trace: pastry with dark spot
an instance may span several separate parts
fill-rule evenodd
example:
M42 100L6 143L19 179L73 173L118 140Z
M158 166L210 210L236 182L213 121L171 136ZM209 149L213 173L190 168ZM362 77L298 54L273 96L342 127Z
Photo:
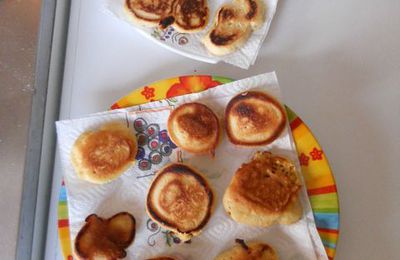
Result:
M170 115L168 119L168 132L173 142L179 147L184 150L194 154L209 154L213 155L220 138L220 127L218 118L210 108L200 103L186 103L175 109Z
M148 191L146 203L146 209L151 219L166 229L173 232L183 242L190 240L194 236L199 235L210 219L213 209L214 199L214 195L206 179L198 172L192 168L184 164L177 163L173 163L166 166L159 171L154 178Z
M276 99L265 93L256 91L247 91L249 92L244 92L232 98L225 109L225 126L228 137L229 140L234 144L242 146L261 146L271 143L279 137L285 128L286 124L286 113L284 108Z
M170 26L174 27L178 31L184 33L194 33L202 30L208 25L209 12L207 0L125 0L125 11L130 19L136 24L137 24L149 27L158 27L164 29Z
M125 249L133 242L135 235L135 218L130 214L126 212L121 212L108 219L104 219L94 214L88 216L85 221L85 224L78 233L75 239L74 246L74 257L81 260L85 259L94 260L98 259L107 260L121 259L127 256Z
M253 31L257 30L264 23L265 9L263 0L234 0L234 2L223 5L218 11L214 20L214 24L204 38L203 42L208 51L212 54L220 56L221 55L225 55L234 52L245 44Z

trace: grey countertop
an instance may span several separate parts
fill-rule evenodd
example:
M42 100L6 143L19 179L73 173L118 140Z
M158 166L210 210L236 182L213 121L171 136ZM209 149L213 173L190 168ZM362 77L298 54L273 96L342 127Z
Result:
M15 255L23 174L29 120L31 111L31 98L34 91L34 83L35 59L38 27L40 15L40 0L28 0L24 1L2 0L0 4L0 102L1 106L0 113L0 167L1 171L0 192L0 253L1 259L13 259Z
M400 15L400 0L389 0L382 2L371 0L331 1L327 0L317 1L281 0L269 35L254 66L247 71L223 64L213 65L193 61L171 53L145 40L125 25L103 13L99 0L84 1L76 0L72 7L65 78L61 103L61 114L63 118L76 117L106 109L108 105L135 87L168 76L193 73L216 74L237 78L241 78L272 70L277 71L285 100L305 121L316 135L329 159L337 181L341 212L340 240L336 259L396 259L398 253L400 205L397 199L400 195L400 179L398 161L400 154L400 72ZM15 253L25 153L33 87L35 56L41 0L0 0L0 167L1 171L0 192L0 259L14 259ZM58 194L56 189L53 195L47 259L53 259L58 246L55 207ZM99 62L99 52L114 62ZM54 183L61 178L59 173Z

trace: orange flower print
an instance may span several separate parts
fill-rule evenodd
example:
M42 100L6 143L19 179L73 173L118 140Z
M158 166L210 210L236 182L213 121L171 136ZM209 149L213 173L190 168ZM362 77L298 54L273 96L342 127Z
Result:
M302 152L299 158L300 164L300 165L304 166L308 166L310 157L306 155L303 153Z
M217 81L213 81L211 76L184 76L179 78L180 83L176 83L170 87L166 94L167 98L171 98L177 96L193 93L203 91L217 86L221 84L221 83Z
M119 103L114 103L111 107L112 110L117 109L119 109L121 107L117 104Z
M317 160L322 160L323 151L322 150L318 150L315 146L312 151L309 153L314 161Z
M150 99L154 97L155 97L155 89L152 87L145 86L143 91L141 93L146 99Z

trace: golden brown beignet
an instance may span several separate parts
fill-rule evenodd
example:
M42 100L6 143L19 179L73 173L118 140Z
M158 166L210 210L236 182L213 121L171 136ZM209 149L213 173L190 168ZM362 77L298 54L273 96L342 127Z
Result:
M175 109L170 115L168 119L168 132L173 142L182 149L194 154L210 154L214 155L215 149L219 142L220 134L220 130L219 121L217 117L211 109L204 105L199 103L186 103Z
M225 127L229 140L234 144L245 146L257 146L269 144L279 137L286 125L286 114L284 109L280 103L272 97L262 92L254 91L249 91L240 94L231 99L226 108L225 113Z
M123 124L119 123L110 123L105 125L104 125L97 130L92 131L88 131L80 135L74 144L71 154L71 162L79 178L86 180L90 182L99 184L108 182L120 176L129 166L133 165L137 151L137 145L136 138L132 131Z
M85 221L85 224L78 233L74 243L74 254L77 259L89 259L91 260L100 259L104 260L121 259L127 255L125 249L131 244L135 236L135 220L133 216L126 212L121 212L108 219L104 219L94 214L88 216Z
M187 33L194 33L203 30L207 25L209 16L209 12L207 0L125 0L125 11L130 19L137 24L152 27L158 26L162 29L172 25L178 32Z
M302 215L302 208L299 199L299 192L301 185L295 166L292 162L280 156L276 156L267 151L256 153L251 161L243 164L236 172L223 197L223 205L228 214L237 222L254 226L267 227L275 223L286 224L290 224L299 220Z
M225 55L234 52L245 44L253 31L258 29L264 22L265 18L265 8L262 0L235 0L231 3L228 3L222 6L218 11L214 20L214 24L202 41L209 52L215 55Z
M214 197L213 193L206 179L199 173L190 167L183 164L173 163L166 166L158 172L151 184L147 195L146 208L149 215L153 220L165 228L175 233L182 241L186 241L199 234L209 220L213 209Z

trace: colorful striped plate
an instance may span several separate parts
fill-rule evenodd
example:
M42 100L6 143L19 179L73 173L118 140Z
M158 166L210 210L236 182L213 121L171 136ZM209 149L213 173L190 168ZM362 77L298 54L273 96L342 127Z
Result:
M292 133L295 141L300 162L316 223L317 228L330 260L334 258L338 238L339 228L339 208L338 197L334 178L327 159L322 149L309 129L303 122L290 108L286 107ZM202 91L222 84L231 82L232 79L222 77L202 75L195 75L193 76L183 76L161 80L143 87L136 89L112 105L111 109L123 108L172 97ZM62 184L61 191L59 196L58 213L58 223L59 237L62 251L65 258L69 260L72 258L71 244L69 230L67 198L64 182Z

